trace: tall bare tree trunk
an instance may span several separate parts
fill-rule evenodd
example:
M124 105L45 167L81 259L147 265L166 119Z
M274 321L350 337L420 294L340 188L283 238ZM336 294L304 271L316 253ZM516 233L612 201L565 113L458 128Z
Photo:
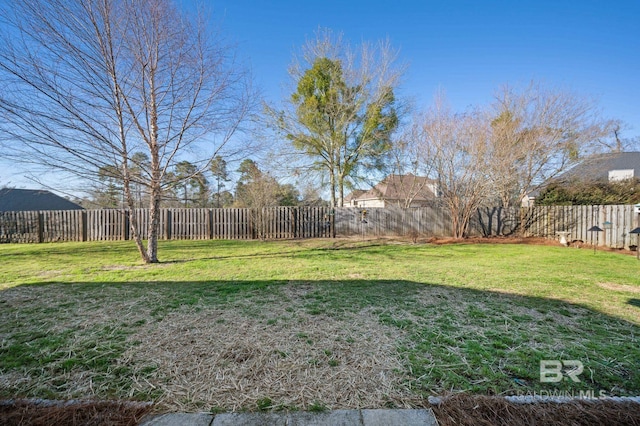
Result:
M344 205L344 178L342 175L339 179L338 186L339 195L338 200L338 207L343 207Z
M337 206L336 201L336 180L334 171L330 171L330 203L332 207L336 207Z
M159 234L160 212L161 189L159 182L152 183L149 217L148 239L147 248L148 257L144 260L148 263L158 263L158 242Z
M10 135L13 142L8 154L15 158L86 179L99 178L101 169L118 170L112 178L121 180L124 190L124 203L130 210L131 233L143 261L149 263L158 262L159 206L167 175L190 147L215 138L221 142L203 155L217 152L234 134L256 105L248 74L236 66L226 46L210 34L205 22L182 14L175 2L168 0L6 0L0 3L0 86L8 90L0 90L0 134ZM140 207L135 185L143 185L150 193L150 213L148 245L144 247L135 209ZM151 157L150 164L138 163L132 158L146 148L142 154ZM138 166L134 175L133 164Z
M130 172L126 158L124 155L123 170L123 185L126 202L129 207L128 211L130 228L130 233L135 243L139 253L142 259L145 263L149 263L149 259L147 250L145 250L140 233L140 228L137 220L137 216L135 210L135 203L131 188L130 177Z

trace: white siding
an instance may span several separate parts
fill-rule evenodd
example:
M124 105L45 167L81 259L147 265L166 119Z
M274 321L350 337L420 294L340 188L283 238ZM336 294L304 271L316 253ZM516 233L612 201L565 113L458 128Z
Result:
M608 173L609 181L620 181L633 178L634 176L634 169L624 169L620 170L610 170Z

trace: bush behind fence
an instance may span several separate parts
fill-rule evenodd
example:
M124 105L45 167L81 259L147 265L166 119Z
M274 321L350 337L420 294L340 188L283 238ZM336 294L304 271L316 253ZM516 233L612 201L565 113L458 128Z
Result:
M451 237L450 218L446 210L438 206L404 209L391 207L385 208L366 208L367 214L363 217L361 208L291 207L280 207L260 209L160 209L160 239L280 239L346 237L354 236L373 237L392 236ZM630 237L629 231L640 225L631 205L615 205L611 206L560 206L504 209L495 207L480 208L470 223L469 236L519 235L555 238L560 231L570 232L570 239L592 244L597 235L587 231L594 224L607 229L596 237L599 245L621 248L636 244L634 237ZM147 208L131 211L114 209L96 210L0 212L0 242L23 243L32 242L128 240L130 236L130 219L135 215L143 239L147 239L149 215Z

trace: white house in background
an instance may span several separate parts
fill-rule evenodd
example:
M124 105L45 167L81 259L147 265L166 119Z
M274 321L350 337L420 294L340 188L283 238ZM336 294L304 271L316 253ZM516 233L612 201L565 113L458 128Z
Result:
M344 200L344 205L348 207L386 207L390 206L405 207L419 207L427 205L435 199L437 195L437 185L435 181L426 177L416 176L412 174L400 175L393 174L388 176L370 190L355 190L346 196Z
M636 178L640 178L640 152L621 152L617 153L598 154L588 158L577 164L566 172L553 179L552 182L557 183L596 182L606 182L619 181ZM536 190L525 196L521 202L524 207L534 206L535 199L541 190Z

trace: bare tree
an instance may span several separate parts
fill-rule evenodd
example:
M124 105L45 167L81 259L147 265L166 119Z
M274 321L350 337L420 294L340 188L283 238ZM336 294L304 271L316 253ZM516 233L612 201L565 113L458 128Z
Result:
M131 232L143 260L150 263L158 261L157 244L159 225L159 207L163 190L167 184L165 176L181 155L201 141L207 141L211 159L238 128L251 106L250 88L245 73L239 72L230 50L208 32L204 22L181 13L170 0L9 0L1 6L0 55L0 134L17 159L27 160L85 178L94 176L105 166L118 166L128 208L135 209L132 183L145 187L148 194L150 215L147 247L143 245L139 225L131 214ZM148 164L136 164L131 158L136 151L148 154Z
M421 158L426 162L433 178L437 183L437 190L440 202L450 214L452 222L452 231L454 238L462 238L466 236L471 218L486 199L490 190L490 183L487 178L488 134L486 123L481 114L474 112L462 114L454 114L446 103L443 94L438 93L433 104L424 114L417 116L415 134L422 152Z
M426 157L426 152L423 145L423 130L421 126L415 124L425 117L414 117L414 124L408 125L394 141L385 158L385 165L384 170L387 175L386 180L391 181L393 191L397 196L398 207L405 208L411 207L416 199L437 197L438 193L436 181L430 178L433 174L433 161Z
M290 186L281 185L271 174L260 169L255 161L250 159L245 159L240 165L238 171L240 176L236 186L236 206L247 208L260 209L285 205L282 201L282 197Z
M617 119L611 119L606 122L600 136L594 139L593 147L593 151L598 152L614 152L635 151L640 150L640 136L632 137L627 136L631 128L628 124L621 120Z
M395 65L397 53L386 43L381 43L374 47L364 43L358 50L343 44L340 36L334 37L330 30L320 30L315 39L308 42L303 48L302 58L296 58L290 69L291 81L293 85L291 98L285 101L283 109L268 107L267 112L271 123L307 161L303 169L323 173L330 186L331 205L343 206L345 184L349 179L365 169L380 167L379 161L391 145L391 136L399 122L400 107L395 95L403 70Z
M576 162L586 151L590 143L602 133L603 125L599 122L594 103L585 98L565 90L544 87L540 84L534 82L521 91L508 86L503 87L499 92L487 118L491 125L491 146L489 176L498 199L503 207L508 207L520 202L527 193L538 188L546 181L560 174Z
M256 236L262 240L266 239L266 231L269 213L268 208L280 205L279 198L280 186L276 179L268 173L261 171L256 162L250 159L245 159L240 165L238 170L240 177L236 186L236 195L234 205L239 207L248 208L251 222Z

